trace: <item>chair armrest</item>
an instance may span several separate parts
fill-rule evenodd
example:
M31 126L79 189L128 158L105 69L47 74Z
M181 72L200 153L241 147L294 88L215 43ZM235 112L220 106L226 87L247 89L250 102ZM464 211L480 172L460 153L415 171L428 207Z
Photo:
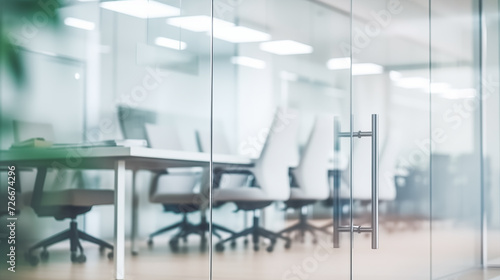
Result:
M248 169L231 169L215 168L213 172L214 172L213 183L213 188L219 188L221 183L222 177L225 174L231 174L244 175L251 176L252 178L251 187L256 187L258 186L257 182L256 177L252 171Z
M153 171L154 175L153 179L152 179L149 191L149 197L153 196L157 191L158 187L158 182L161 177L170 173L166 169L164 170Z

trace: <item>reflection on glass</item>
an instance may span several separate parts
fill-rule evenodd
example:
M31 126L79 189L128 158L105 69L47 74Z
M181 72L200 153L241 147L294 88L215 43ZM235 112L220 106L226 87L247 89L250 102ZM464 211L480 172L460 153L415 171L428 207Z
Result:
M243 1L229 4L224 0L214 1L214 62L213 149L214 155L225 153L254 159L254 166L214 164L214 203L213 214L214 230L213 277L237 279L258 278L281 279L349 279L349 236L342 234L342 248L333 249L332 236L332 199L333 177L329 176L338 167L333 158L342 158L343 169L349 153L349 141L342 140L342 154L333 154L333 118L339 117L345 129L349 127L350 86L349 81L350 64L337 71L328 70L327 64L330 59L346 57L339 45L349 41L349 18L341 8L349 7L349 1L338 1L333 7L301 0L287 1ZM228 228L235 233L220 232L217 226Z

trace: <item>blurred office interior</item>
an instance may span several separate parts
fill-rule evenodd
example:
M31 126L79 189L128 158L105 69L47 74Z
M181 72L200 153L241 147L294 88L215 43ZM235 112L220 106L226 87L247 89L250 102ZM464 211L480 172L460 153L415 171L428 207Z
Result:
M190 0L50 1L38 1L34 11L10 10L9 1L0 2L2 41L0 73L0 148L8 154L12 144L41 135L20 136L19 124L49 125L55 143L91 143L115 139L144 139L152 151L172 151L188 154L245 158L253 164L221 163L211 159L202 164L166 168L150 164L127 170L125 188L125 279L498 279L500 272L500 228L499 1L493 0ZM8 273L2 246L0 279L121 279L115 273L113 250L82 241L86 259L71 258L68 241L31 251L30 246L69 227L70 219L59 220L37 214L26 194L34 190L37 166L27 161L18 164L17 273ZM64 168L49 166L43 191L58 191L66 189L115 190L114 170L80 164L80 147L69 146ZM115 223L114 207L110 201L74 218L80 230L114 245ZM7 188L7 173L0 169L2 196ZM156 236L151 234L178 222L177 226ZM249 233L236 238L236 233L253 228ZM1 219L6 223L7 215L0 208ZM373 194L374 181L378 181L377 195ZM282 231L297 224L296 230Z

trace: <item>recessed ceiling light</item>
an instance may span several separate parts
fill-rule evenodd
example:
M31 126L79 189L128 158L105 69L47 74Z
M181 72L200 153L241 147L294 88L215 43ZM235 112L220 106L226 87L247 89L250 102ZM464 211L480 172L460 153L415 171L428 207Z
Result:
M457 99L472 98L476 97L476 89L472 88L466 88L464 89L455 89L447 91L443 94L441 96L448 99Z
M429 80L425 78L417 77L409 77L405 78L401 78L397 81L396 86L404 88L412 89L419 88L428 88L429 84Z
M298 81L299 75L295 73L286 71L281 71L280 73L280 77L282 80L289 81Z
M351 62L350 57L344 57L342 58L335 58L328 60L327 64L327 68L331 70L338 70L349 69L351 66Z
M216 38L233 43L257 42L262 41L266 41L271 39L270 35L266 33L242 26L237 26L222 28L217 28L214 23L214 27L213 36Z
M234 64L236 64L253 68L258 69L264 69L266 66L266 62L262 60L257 59L243 56L235 56L231 58L231 62Z
M94 30L95 26L95 23L88 21L76 18L70 17L68 17L64 19L64 24L71 27L87 30Z
M167 24L172 25L177 27L195 32L207 32L211 30L212 17L204 15L199 15L197 16L193 16L179 17L171 18L167 19ZM222 20L213 17L214 30L222 29L235 26L233 23Z
M173 49L182 50L186 49L187 45L185 42L167 38L163 37L157 37L155 40L155 44L159 46L165 47Z
M367 75L380 74L384 72L384 68L381 66L377 64L369 63L358 63L352 65L352 75Z
M397 71L390 71L389 74L389 76L392 81L396 81L403 77L402 73L401 73Z
M176 16L180 14L180 10L178 8L160 3L155 1L131 0L127 0L123 1L114 1L102 2L99 7L120 13L144 19L149 18L158 18L172 16Z
M430 86L430 92L434 94L444 93L448 91L450 89L451 85L447 83L439 83L435 82L437 83L431 83ZM424 91L429 92L428 87L426 87L425 86Z
M280 55L308 54L313 52L313 48L311 46L291 40L281 40L277 41L274 41L261 43L259 47L261 50L275 54Z

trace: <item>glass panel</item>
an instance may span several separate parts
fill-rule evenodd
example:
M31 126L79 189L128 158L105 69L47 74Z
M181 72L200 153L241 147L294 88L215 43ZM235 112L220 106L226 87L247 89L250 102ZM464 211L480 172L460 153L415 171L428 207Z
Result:
M166 156L157 161L141 160L141 164L134 164L135 171L126 170L126 236L125 277L140 279L209 279L208 221L204 219L208 202L209 179L208 162L210 149L201 156L196 131L211 129L211 97L210 36L205 32L210 30L211 0L187 1L162 0L158 1L71 1L56 11L59 15L54 27L43 21L51 18L55 1L31 1L36 4L33 14L14 14L2 8L5 26L9 39L20 47L25 78L20 87L16 86L12 70L2 67L0 109L2 121L2 149L7 149L13 142L12 119L49 123L54 127L56 143L76 143L115 139L148 139L148 151L155 155L167 154L165 150L175 151L174 155L201 158L204 162L184 160L174 161ZM73 279L112 279L114 271L113 262L99 252L99 247L87 242L82 243L87 261L77 267L70 262L69 242L49 247L50 259L46 264L31 267L21 256L17 276L21 279L35 279L45 274L49 278ZM27 207L21 209L18 232L19 244L17 255L23 256L26 249L37 241L68 228L69 220L57 221L52 217L40 218ZM94 206L86 215L79 215L77 228L112 243L114 223L113 205ZM113 172L108 170L83 171L84 184L80 187L95 189L113 189L114 181ZM33 189L33 174L27 174L22 186L23 192ZM193 15L202 16L203 20L195 20L179 23L182 19ZM174 224L172 229L152 237L153 232ZM32 255L39 256L40 250L35 250ZM126 166L129 170L133 166L126 161ZM140 255L132 258L131 251ZM133 186L134 177L136 184L135 193ZM2 266L1 279L5 270ZM166 171L166 161L170 162Z
M432 2L431 11L431 56L432 60L431 79L431 93L432 181L432 276L434 280L479 265L481 246L481 179L480 175L481 157L480 103L479 40L479 1L471 0L467 1L446 1Z
M500 150L498 144L500 140L499 129L500 125L499 75L499 70L500 64L498 52L499 46L499 5L498 1L483 1L483 18L484 22L483 27L483 34L487 40L483 41L483 67L482 90L483 118L483 159L484 177L483 179L485 192L484 197L484 202L486 215L487 237L486 241L487 257L487 263L490 265L500 265L500 245L498 241L500 237L500 184L498 175L500 166Z
M339 167L333 164L333 121L335 115L340 119L343 129L348 131L350 126L350 63L343 60L338 71L329 70L331 59L344 59L350 52L350 1L333 1L327 5L305 0L274 0L238 1L216 0L214 4L214 102L213 143L214 161L219 153L253 159L256 165L251 168L235 164L214 164L213 215L214 238L213 279L350 279L350 244L349 233L342 233L340 248L332 248L332 184L328 184L328 171ZM349 211L347 186L349 182L347 165L350 152L350 140L343 137L340 151L334 156L342 161L342 179L345 225L349 225ZM301 231L285 231L282 239L275 234L293 225L299 225L301 229L312 229L316 237L306 231L303 238ZM222 231L219 225L238 233L249 229L233 242L230 238L233 234ZM260 240L253 240L252 235L258 233ZM217 233L226 241L221 243Z
M416 1L354 0L353 5L352 55L353 83L353 132L362 131L372 131L372 114L378 114L378 146L379 150L378 175L379 188L378 199L379 215L378 232L379 249L372 249L372 236L370 232L356 233L357 226L372 229L372 137L353 138L352 177L354 238L353 242L352 279L428 279L430 274L430 205L429 164L430 160L429 95L429 20L427 1Z

